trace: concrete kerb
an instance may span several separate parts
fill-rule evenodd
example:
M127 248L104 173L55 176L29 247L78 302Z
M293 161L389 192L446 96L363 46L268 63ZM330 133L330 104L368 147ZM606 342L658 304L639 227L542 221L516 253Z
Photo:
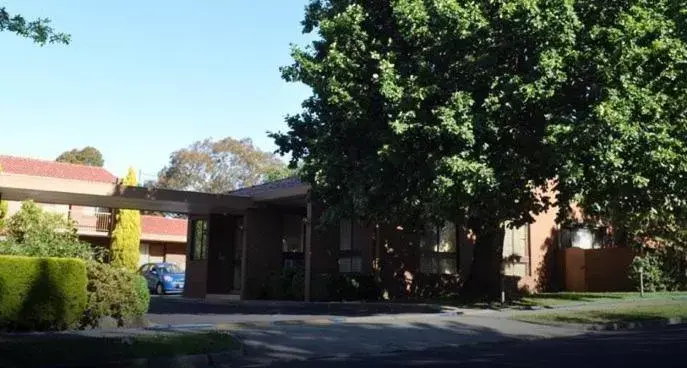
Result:
M98 367L112 368L116 367L131 368L154 368L199 367L207 367L231 364L244 355L245 351L243 344L241 344L239 349L230 351L204 354L184 355L149 358L140 358L125 360L97 363ZM67 368L93 367L93 364L85 364L83 365L50 365L50 367Z
M587 331L612 331L638 329L647 329L664 327L678 325L683 325L687 324L687 318L675 317L661 320L653 320L629 322L621 322L598 324L584 325Z

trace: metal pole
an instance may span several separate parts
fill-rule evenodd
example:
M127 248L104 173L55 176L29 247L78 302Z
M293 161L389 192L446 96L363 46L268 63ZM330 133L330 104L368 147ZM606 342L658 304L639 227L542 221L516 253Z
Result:
M311 260L312 252L312 220L313 214L312 203L309 197L307 203L307 205L306 233L305 236L305 263L304 298L307 303L311 300L311 288L312 258Z
M640 296L643 297L644 297L644 280L643 267L644 266L640 267Z

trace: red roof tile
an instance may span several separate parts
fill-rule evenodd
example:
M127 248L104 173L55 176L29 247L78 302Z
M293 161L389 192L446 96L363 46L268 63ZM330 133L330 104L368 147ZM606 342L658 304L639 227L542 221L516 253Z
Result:
M167 218L159 216L141 215L141 223L142 233L147 234L183 236L187 236L187 220L185 219Z
M116 177L104 168L66 163L22 157L6 156L0 155L0 166L3 172L15 174L34 176L77 180L93 182L113 183L116 182Z

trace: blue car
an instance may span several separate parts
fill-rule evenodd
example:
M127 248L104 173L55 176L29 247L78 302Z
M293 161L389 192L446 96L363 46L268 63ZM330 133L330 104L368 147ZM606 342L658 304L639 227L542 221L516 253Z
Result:
M147 280L149 290L159 295L179 293L183 292L185 281L185 276L184 271L179 268L176 264L163 262L161 263L151 263L145 264L140 267L138 272Z

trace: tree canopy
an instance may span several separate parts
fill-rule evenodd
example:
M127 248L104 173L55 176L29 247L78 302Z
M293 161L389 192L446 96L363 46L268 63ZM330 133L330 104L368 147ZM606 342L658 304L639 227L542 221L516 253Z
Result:
M7 12L5 7L0 7L0 32L5 31L12 32L20 36L31 39L36 43L42 46L49 42L51 44L55 43L68 44L71 40L71 36L65 33L57 32L50 26L51 20L43 17L32 21L28 21L22 16L18 14L11 15Z
M187 190L214 193L221 193L289 176L291 172L283 162L273 154L261 150L254 145L251 139L247 138L239 140L229 137L216 141L209 139L198 141L185 148L176 151L171 154L169 164L159 172L156 187L179 190Z
M102 154L99 150L91 146L87 146L82 149L73 149L69 151L66 151L59 155L56 159L57 162L62 162L85 165L90 166L103 167L104 163L104 159Z
M488 291L497 288L501 251L498 235L501 224L531 222L532 216L557 203L562 220L571 202L578 202L587 214L623 223L637 223L660 217L684 217L687 168L685 141L687 134L687 10L683 1L653 0L503 0L497 1L427 0L397 0L379 3L359 0L312 0L306 8L303 31L319 35L307 48L293 47L293 64L282 69L283 79L310 85L314 94L304 101L302 113L287 117L288 132L271 134L281 151L303 162L302 175L312 186L314 195L327 206L329 217L351 216L380 222L397 221L416 224L431 220L453 219L467 224L478 236L474 261L490 281L479 286Z

